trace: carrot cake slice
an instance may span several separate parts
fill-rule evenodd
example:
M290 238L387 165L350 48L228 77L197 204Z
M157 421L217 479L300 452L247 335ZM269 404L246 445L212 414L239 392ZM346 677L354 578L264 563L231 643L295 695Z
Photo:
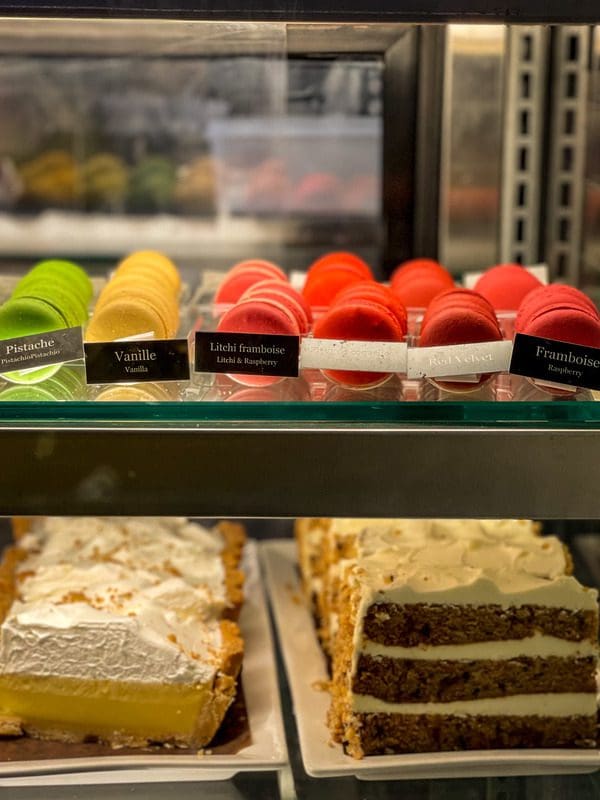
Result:
M535 527L490 524L482 521L430 521L431 525L416 526L399 534L388 527L366 529L359 534L360 547L343 568L337 604L339 626L333 649L332 703L329 722L333 735L354 758L372 754L514 747L594 747L597 739L596 671L598 664L598 592L583 586L569 573L571 562L563 544L554 537L539 536Z
M0 732L67 741L99 740L115 746L141 746L155 742L202 747L211 741L234 697L244 647L236 620L243 600L243 579L238 567L245 535L241 527L225 523L210 530L182 518L46 518L19 525L16 545L6 552L0 570Z

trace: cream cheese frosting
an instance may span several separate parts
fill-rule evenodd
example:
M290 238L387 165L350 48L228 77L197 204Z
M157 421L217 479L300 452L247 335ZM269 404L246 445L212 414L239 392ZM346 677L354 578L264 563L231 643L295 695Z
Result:
M369 695L353 694L352 699L352 710L359 713L372 713L444 715L469 716L475 715L488 716L518 716L569 717L577 715L587 716L596 714L597 706L595 693L559 693L553 694L541 693L539 694L524 694L474 700L465 700L445 702L405 703L390 703Z
M463 661L480 660L509 660L515 658L546 658L550 657L569 658L598 657L598 648L596 644L588 640L577 642L537 633L527 638L515 640L502 640L446 645L423 645L408 647L382 644L368 640L363 641L362 654L378 658L406 659L422 661L459 660Z
M223 544L220 534L181 518L155 519L97 518L49 518L35 524L33 530L18 543L29 554L17 567L17 595L0 629L0 668L3 673L160 683L205 683L213 678L218 664L221 644L220 615L226 600L224 570L220 555Z
M358 559L349 560L346 572L360 582L364 606L375 602L404 603L431 603L510 606L535 604L573 609L595 609L597 605L597 592L582 586L578 581L566 573L569 565L563 544L555 537L538 535L520 520L487 521L469 520L398 520L391 526L369 526L360 532L357 545Z

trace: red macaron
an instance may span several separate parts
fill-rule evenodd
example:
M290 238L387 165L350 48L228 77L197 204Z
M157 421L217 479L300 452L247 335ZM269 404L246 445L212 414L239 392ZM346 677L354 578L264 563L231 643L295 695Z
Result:
M477 293L467 289L455 289L438 296L427 311L423 319L419 340L419 347L434 347L503 340L503 336L493 309L487 300ZM441 389L457 392L467 392L478 388L489 379L490 374L481 374L477 383L466 383L458 381L434 381Z
M482 313L490 319L490 321L497 324L497 319L494 310L485 298L473 290L458 288L453 288L445 291L433 298L423 316L421 324L421 329L427 325L429 319L437 313L438 309L451 307L456 308L472 308Z
M519 333L593 347L600 348L600 315L595 305L585 294L572 287L561 285L551 285L535 291L524 300L519 309L515 323L515 330Z
M355 254L347 251L335 251L324 254L312 262L307 271L307 278L325 267L336 266L353 266L366 279L373 279L374 277L371 269L367 262Z
M332 307L315 324L313 333L315 338L361 341L402 342L407 328L401 324L395 314L383 305L375 301L351 298ZM350 370L323 370L324 374L334 381L347 386L360 387L374 386L383 382L389 378L391 373L354 371Z
M519 307L515 323L516 332L523 332L528 322L529 318L541 310L560 304L570 307L584 310L598 318L598 310L590 298L578 289L563 284L553 284L541 287L528 294Z
M496 310L517 310L524 298L531 292L543 286L542 282L523 267L517 264L502 264L490 268L478 279L473 288L488 300Z
M363 281L354 283L342 290L336 297L333 304L337 305L344 302L357 299L361 299L368 300L379 303L390 310L395 315L405 332L407 328L407 314L406 309L400 301L389 288L373 281Z
M313 308L326 308L333 302L339 292L351 284L364 280L364 276L351 265L332 265L323 268L309 276L303 288L302 294L307 303Z
M407 308L426 308L434 297L444 291L454 286L454 280L448 271L437 262L431 259L414 259L403 263L393 272L389 286Z

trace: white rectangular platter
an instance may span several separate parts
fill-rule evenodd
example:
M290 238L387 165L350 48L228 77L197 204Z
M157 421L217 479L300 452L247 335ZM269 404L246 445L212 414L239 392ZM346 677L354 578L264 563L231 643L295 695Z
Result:
M314 777L354 776L364 780L488 777L494 776L564 774L592 772L600 768L600 751L560 749L504 750L448 752L374 756L358 760L344 754L341 746L331 742L326 722L329 699L328 693L318 688L327 678L326 664L316 637L311 614L304 600L298 574L295 542L288 540L273 540L261 543L261 553L267 584L292 696L304 766L307 773Z
M239 620L245 644L245 650L241 680L251 736L250 744L232 755L210 754L210 747L204 755L177 755L177 751L167 754L117 755L77 758L47 759L5 762L0 763L0 786L70 785L143 782L208 781L228 780L238 772L279 770L287 764L287 753L279 693L273 642L265 597L259 573L256 543L250 540L246 545L242 567L246 575L245 588L245 602Z

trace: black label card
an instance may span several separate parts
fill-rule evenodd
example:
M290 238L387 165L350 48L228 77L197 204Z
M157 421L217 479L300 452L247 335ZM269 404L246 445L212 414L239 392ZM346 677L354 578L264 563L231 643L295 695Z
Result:
M94 343L85 343L86 380L88 384L127 383L150 381L164 382L171 381L184 381L189 379L190 375L188 342L184 339L168 340L121 341Z
M515 337L511 362L509 371L514 374L522 375L527 377L591 389L600 389L600 349L517 333Z
M284 335L214 332L203 332L197 331L195 341L195 372L252 374L287 377L297 377L299 368L299 337Z
M83 340L81 327L75 327L43 333L38 333L0 341L0 373L29 369L72 361L83 358Z

